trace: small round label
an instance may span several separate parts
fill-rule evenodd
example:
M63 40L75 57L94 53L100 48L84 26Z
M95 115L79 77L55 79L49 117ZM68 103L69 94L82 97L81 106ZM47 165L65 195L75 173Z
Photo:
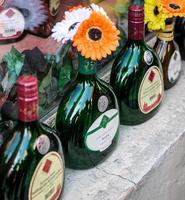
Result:
M142 113L146 114L150 112L156 108L161 102L163 97L164 90L163 77L158 67L154 66L147 71L141 83L139 91L138 98L139 107Z
M36 144L38 152L43 155L47 153L49 151L50 147L50 141L48 137L49 136L43 135L41 135L37 140L37 144Z
M152 53L149 51L145 51L144 56L144 61L149 65L151 65L153 62L153 58L154 60Z
M177 49L173 54L170 60L168 70L168 78L171 83L175 82L178 78L181 70L181 56L179 51Z
M117 109L111 109L102 114L101 116L96 119L87 132L86 135L85 143L87 148L92 151L99 151L101 152L105 150L111 145L114 138L118 130L119 126L119 113Z
M60 155L56 152L50 152L42 158L42 159L39 163L32 177L29 189L28 200L58 200L58 199L61 194L63 186L64 180L64 164L62 159Z
M98 101L98 109L101 113L102 112L106 111L107 107L108 107L109 101L107 97L105 96L101 96Z
M13 39L17 38L21 36L24 30L25 25L25 21L23 16L21 12L14 8L10 8L3 10L0 14L0 40L4 40Z

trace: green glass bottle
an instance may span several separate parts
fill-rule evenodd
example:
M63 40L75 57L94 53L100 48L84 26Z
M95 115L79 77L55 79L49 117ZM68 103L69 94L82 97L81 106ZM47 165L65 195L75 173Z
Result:
M181 61L181 56L179 48L177 43L175 42L174 37L174 24L173 19L167 19L166 22L166 26L165 30L157 32L157 40L154 46L154 48L158 54L161 60L163 69L164 88L167 89L169 89L175 85L179 79L180 75L182 62Z
M129 6L128 27L128 40L126 44L123 48L120 54L115 61L112 68L111 74L111 78L110 82L117 96L120 108L120 112L121 124L131 125L135 125L140 124L146 121L152 117L157 111L162 99L164 90L162 72L162 67L159 58L155 52L145 43L144 38L144 11L143 6L135 5Z
M18 95L19 113L19 121L12 131L0 147L0 194L1 200L29 200L60 199L64 181L64 163L61 143L53 130L39 123L37 114L38 100L37 78L33 76L21 76L17 82L18 86L17 91Z
M90 168L96 165L106 157L114 148L118 138L119 126L119 114L117 100L114 93L108 84L96 77L96 62L86 59L80 55L78 56L79 65L79 71L76 78L69 86L66 90L65 90L58 109L56 121L56 127L63 145L66 164L67 167L77 169L85 169Z

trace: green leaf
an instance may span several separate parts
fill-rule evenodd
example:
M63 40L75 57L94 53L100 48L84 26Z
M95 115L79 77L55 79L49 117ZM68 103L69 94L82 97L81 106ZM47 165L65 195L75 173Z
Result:
M51 84L52 80L52 67L51 67L48 73L41 83L39 88L39 92L41 93L44 93L47 87Z
M21 54L19 51L18 52L16 48L12 47L11 51L8 53L3 57L3 61L6 62L8 67L9 71L16 74L16 76L19 76L20 73L24 63L25 55Z
M59 90L62 90L68 81L71 80L72 67L70 61L68 60L66 60L65 66L61 67L59 78L58 84L59 86Z
M7 64L8 70L8 81L7 79L8 84L7 84L4 92L5 92L7 96L9 92L15 83L18 76L19 76L23 66L24 62L25 56L18 51L13 46L11 50L11 51L4 56L2 60Z
M71 43L69 42L67 43L62 45L60 50L59 51L56 55L56 59L57 63L63 64L65 58L67 54L67 52L68 52L71 45Z

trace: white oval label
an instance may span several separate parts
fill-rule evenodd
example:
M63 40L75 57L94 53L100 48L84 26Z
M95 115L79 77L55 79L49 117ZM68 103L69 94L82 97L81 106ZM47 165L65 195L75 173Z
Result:
M86 134L85 143L87 148L92 151L99 151L101 152L105 150L112 144L112 140L113 140L118 130L119 126L119 113L117 109L112 109L107 111L97 118L94 123L93 123L89 129Z
M147 71L144 77L140 86L138 97L138 101L140 110L145 114L149 113L150 112L156 108L161 102L163 97L164 91L163 77L159 69L155 66L153 66Z
M21 12L14 8L9 8L7 9L6 9L1 12L0 13L0 40L4 40L13 39L17 38L21 36L24 30L25 25L25 21L23 16Z
M179 51L177 49L173 54L170 60L169 66L168 69L168 78L171 83L175 82L179 76L181 69L181 56Z
M64 179L64 164L62 159L60 155L56 152L50 152L42 158L42 159L39 163L33 175L30 185L29 189L28 200L57 200L59 197L62 191Z

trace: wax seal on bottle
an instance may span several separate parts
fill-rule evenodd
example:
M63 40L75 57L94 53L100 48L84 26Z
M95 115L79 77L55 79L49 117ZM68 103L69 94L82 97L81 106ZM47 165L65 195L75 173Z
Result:
M38 82L36 77L32 76L21 76L17 81L17 90L19 109L19 119L22 121L26 122L30 122L38 119L37 108L38 110Z
M144 38L144 10L143 6L135 5L133 5L129 7L128 22L128 35L129 39L136 40L140 40Z

